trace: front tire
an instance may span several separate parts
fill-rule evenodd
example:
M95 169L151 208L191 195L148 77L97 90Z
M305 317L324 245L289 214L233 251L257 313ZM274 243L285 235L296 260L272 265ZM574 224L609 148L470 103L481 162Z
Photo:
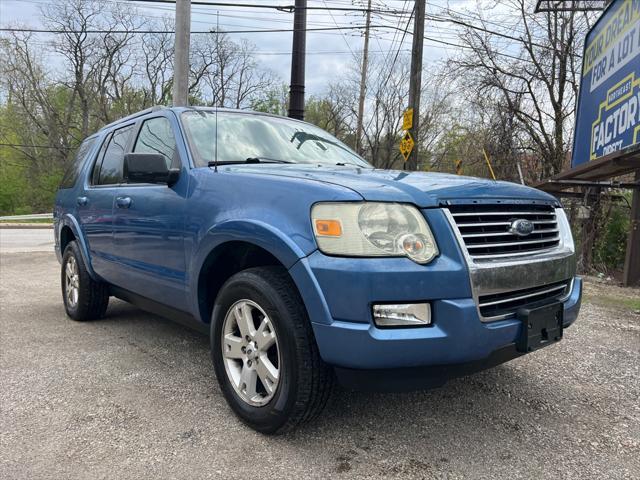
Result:
M333 371L321 360L306 311L295 286L284 269L277 267L259 267L240 272L227 281L219 293L212 315L211 344L214 369L223 394L231 407L241 420L256 430L268 434L283 433L316 417L324 408L333 387Z
M109 300L109 292L107 284L93 280L88 272L79 248L75 240L68 243L63 254L61 274L61 281L63 301L67 315L74 320L83 321L101 318L105 314Z

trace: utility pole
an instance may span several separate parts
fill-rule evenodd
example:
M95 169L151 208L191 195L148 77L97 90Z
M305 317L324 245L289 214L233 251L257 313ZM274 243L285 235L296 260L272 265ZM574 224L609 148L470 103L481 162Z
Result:
M174 79L173 82L173 106L186 106L188 102L189 53L190 43L190 34L191 0L176 0L175 27Z
M415 141L415 145L406 164L406 170L417 170L418 165L419 125L420 117L420 113L419 109L420 105L422 65L426 0L415 0L415 14L412 49L412 57L409 92L409 108L413 108L413 125L408 131Z
M289 106L288 116L295 119L304 120L305 71L306 35L306 24L307 0L295 0L293 41L292 52L291 75Z
M363 123L365 100L369 48L370 27L371 17L371 0L368 0L366 16L364 46L362 65L360 87L358 111L355 147L356 152L361 153L362 147L361 143L362 139Z

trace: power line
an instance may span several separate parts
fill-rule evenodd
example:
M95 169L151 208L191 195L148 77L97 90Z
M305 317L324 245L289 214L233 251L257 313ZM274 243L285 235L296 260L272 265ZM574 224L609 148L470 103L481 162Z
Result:
M93 34L174 34L175 30L110 30L106 29L86 30L59 30L28 28L15 28L1 27L0 31L9 32L41 33L60 34L76 33ZM229 34L252 33L268 33L293 32L293 29L249 29L245 30L221 30L220 33ZM306 28L305 31L325 31L348 30L357 30L367 28L363 25L358 25L354 26ZM215 34L215 30L207 31L191 31L190 34ZM395 29L395 27L388 25L373 25L371 28Z
M462 15L476 19L471 15L463 12L446 9L451 18L433 14L426 14L429 20L442 23L449 23L503 38L519 42L525 41L522 37L518 37L476 25L454 18L452 14ZM295 8L291 5L255 4L212 2L193 0L191 5L234 7L268 9L291 13ZM306 6L306 10L328 11L332 10L354 12L368 12L368 8L348 7L333 7L326 4L324 6ZM130 4L142 3L167 4L174 5L176 0L106 0L111 3ZM409 12L404 9L405 1L402 9L389 9L371 8L371 13L385 14L399 16L404 16ZM293 31L284 29L272 30L265 30L255 31L230 31L226 33L248 33L275 32L286 32ZM555 52L554 47L531 41L532 46ZM371 28L398 28L385 25L376 25ZM337 29L354 29L365 28L361 27L340 27ZM479 19L478 20L495 25L499 23ZM210 32L192 32L193 34L208 33ZM15 0L18 1L29 2L34 0ZM94 33L111 33L103 31L97 31ZM519 31L514 27L514 32L523 33ZM0 31L10 31L1 28ZM271 21L278 21L281 19L274 19ZM156 32L160 33L173 33L171 32ZM154 32L140 32L144 33L156 33ZM47 33L57 33L55 32L43 32ZM315 31L309 29L306 31Z
M197 1L191 1L192 5L207 6L221 6L225 7L229 6L236 7L269 9L291 13L296 9L293 5L280 5L250 4L238 3L216 2ZM384 9L370 9L353 7L305 6L304 10L318 10L322 11L331 10L338 11L361 12L365 13L369 11L377 13L394 14L400 14L407 13L400 10L394 9L382 10ZM175 0L129 0L129 3L144 3L175 4Z
M389 65L389 73L388 78L384 81L385 85L393 71L393 68L403 44L405 36L413 15L413 10L407 22L407 27L404 29L402 38L398 44L397 41L398 32L401 31L400 26L402 22L402 19L399 19L397 25L397 29L393 32L393 36L390 42L390 47L382 66L381 71L384 71ZM396 52L396 56L393 61L393 65L391 65L391 58L393 54L393 48L397 43L398 52ZM407 6L407 1L409 0L404 0L403 9ZM382 48L380 44L378 38L378 45ZM369 126L367 124L367 129Z
M356 56L351 47L343 31L341 36L343 39L348 48L352 53L355 59ZM339 26L332 13L331 10L327 10L332 20L336 27L338 27ZM323 4L328 7L328 6L325 0L323 0Z
M159 10L173 13L175 9L172 2L162 2L172 6L152 5L147 6L135 4L137 0L103 0L106 2L112 4L127 5L131 5L144 10L152 9L156 11ZM219 15L221 17L240 18L247 19L247 11L235 9L222 9ZM291 18L257 17L252 15L249 19L276 22L282 22L291 23ZM192 13L205 16L217 16L219 12L210 10L203 8L192 8ZM17 2L30 3L41 5L57 5L56 2L44 0L12 0ZM228 15L222 12L231 12L242 13L241 16ZM147 16L153 18L165 18L166 16L161 17L145 14L141 14L141 16ZM388 15L397 16L402 16L402 13L391 13ZM322 23L329 24L332 22L316 22L314 23ZM247 4L241 4L244 6L251 7ZM263 7L265 5L259 5L257 8ZM289 13L287 11L279 13ZM142 1L142 3L151 3ZM233 5L225 3L224 5ZM213 5L208 3L207 5Z
M176 32L170 30L138 30L134 31L120 30L89 30L85 31L67 30L60 31L56 30L34 29L0 28L0 31L10 32L43 33L62 34L69 33L114 34L172 34ZM445 46L450 46L466 50L476 51L476 49L467 45L462 45L430 37L425 36L424 40ZM393 69L401 52L408 52L411 50L402 50L401 47L407 32L403 32L402 38L398 45L398 49L395 52L393 60L389 68L389 73L384 83L388 82L393 72ZM229 30L221 31L221 33L262 33L289 32L294 31L291 29L275 29L271 30ZM493 52L495 55L520 61L526 63L534 64L533 62L517 56L499 52ZM307 53L314 54L349 54L353 55L353 51L317 51ZM291 52L260 52L259 50L254 53L257 55L289 55ZM337 30L334 26L325 28L314 28L308 29L305 31L314 31ZM191 34L208 34L213 35L216 31L192 31ZM366 28L363 26L355 26L351 27L340 27L337 29L361 29ZM371 28L396 28L392 26L372 26ZM389 54L389 51L379 51L374 53L382 54L384 53Z
M403 34L398 45L398 48L396 52L393 60L390 66L388 75L387 76L383 83L385 87L392 75L401 49L405 38L410 27L412 18L415 12L415 4L414 7L408 20L407 19L407 24L404 29ZM371 117L367 123L366 129L368 130L375 117ZM395 39L395 33L394 36Z
M398 49L395 54L394 58L389 69L389 73L387 77L383 83L385 85L389 80L392 74L399 55L399 53L409 29L413 15L415 12L415 6L411 15L408 20L402 36L399 43Z
M489 34L507 39L516 41L523 44L526 41L521 37L517 37L500 32L475 25L453 18L446 18L433 15L428 15L427 18L435 22L442 22L451 23L475 30L484 32ZM557 51L554 47L549 46L530 41L530 45L535 47L552 51Z

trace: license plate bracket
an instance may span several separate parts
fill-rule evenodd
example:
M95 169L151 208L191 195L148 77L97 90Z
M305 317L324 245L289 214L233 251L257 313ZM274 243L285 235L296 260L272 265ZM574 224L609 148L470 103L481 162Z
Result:
M540 306L519 309L517 313L517 318L522 322L523 326L522 333L516 345L518 351L525 353L540 349L549 345L556 343L562 339L563 335L563 303L557 302Z

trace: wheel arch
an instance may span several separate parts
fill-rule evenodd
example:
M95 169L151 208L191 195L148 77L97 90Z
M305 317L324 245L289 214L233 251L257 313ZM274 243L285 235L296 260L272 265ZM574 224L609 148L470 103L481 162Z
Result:
M70 241L75 240L78 244L86 268L93 280L99 281L100 279L93 269L90 258L89 250L84 237L81 232L81 228L75 217L69 214L65 214L61 219L58 235L56 239L60 249L61 258L64 253L64 250Z
M259 222L246 222L232 221L210 229L200 244L199 252L194 258L193 266L190 271L195 273L191 276L190 286L192 310L202 322L209 323L215 300L223 284L234 274L245 269L260 266L281 266L287 271L300 259L307 255L294 242L272 226Z

